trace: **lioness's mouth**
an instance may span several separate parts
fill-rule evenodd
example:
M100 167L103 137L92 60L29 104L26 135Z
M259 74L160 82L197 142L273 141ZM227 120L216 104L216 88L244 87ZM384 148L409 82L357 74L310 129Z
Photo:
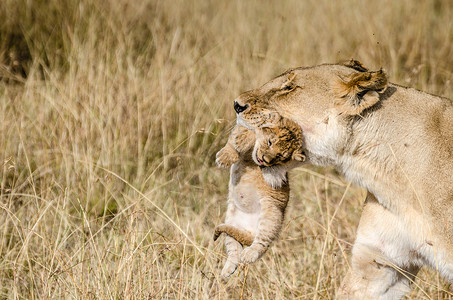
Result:
M238 113L237 115L237 124L242 126L250 130L254 130L254 128L247 123L243 118L242 119Z

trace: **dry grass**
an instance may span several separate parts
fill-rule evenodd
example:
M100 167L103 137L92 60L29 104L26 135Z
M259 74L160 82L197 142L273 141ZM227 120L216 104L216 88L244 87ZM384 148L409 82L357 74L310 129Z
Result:
M385 67L394 82L409 85L452 98L453 32L453 3L449 1L284 1L144 1L112 0L48 1L2 0L0 6L0 155L4 161L1 169L0 222L0 298L19 299L71 298L76 299L171 299L182 298L331 299L348 267L348 259L364 196L363 191L344 182L335 172L307 166L292 172L292 197L281 238L258 263L242 268L225 286L218 279L225 256L223 245L212 241L213 227L224 219L228 174L214 166L214 155L222 146L234 121L232 101L240 92L257 86L290 67L337 61L353 57L373 68ZM432 270L420 272L410 299L452 299L448 286Z

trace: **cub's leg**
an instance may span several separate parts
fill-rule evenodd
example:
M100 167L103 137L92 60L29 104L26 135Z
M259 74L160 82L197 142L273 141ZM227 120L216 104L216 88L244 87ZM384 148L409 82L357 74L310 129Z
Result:
M226 168L230 166L239 160L239 153L242 153L250 149L254 146L255 140L255 136L253 132L242 126L237 125L232 131L226 145L222 149L217 152L216 157L216 163L219 167Z
M228 143L222 149L217 152L216 157L216 162L217 166L223 168L227 168L239 160L239 155L232 145Z
M225 243L227 255L228 257L223 268L221 272L221 276L223 280L225 280L234 273L237 268L239 261L240 254L243 249L242 245L233 238L227 235L225 238Z
M284 217L284 213L289 197L289 188L283 200L276 199L272 197L263 197L261 200L261 213L255 237L251 245L243 250L241 254L241 262L248 263L253 263L265 253L272 242L276 240L281 230Z
M216 162L217 166L223 168L227 168L239 160L239 156L238 152L234 149L232 145L228 143L220 150L216 153Z
M221 275L222 279L225 280L235 272L239 263L240 259L240 254L243 250L243 246L236 240L228 234L225 238L225 244L227 255L227 260L222 270ZM215 240L221 233L222 226L228 226L228 228L244 228L245 224L241 224L241 221L248 218L249 216L248 214L243 212L237 207L236 208L235 200L229 197L228 201L228 205L225 220L226 224L222 224L217 227L214 236ZM232 189L231 185L229 189Z
M214 241L216 241L219 236L223 233L224 233L232 237L242 245L245 246L249 246L253 243L254 237L252 234L246 231L230 225L226 224L220 224L216 226L214 236Z
M232 144L236 150L240 153L243 153L253 148L255 144L256 137L254 132L242 126L237 125L233 131L232 136L231 134L232 140Z
M338 292L337 299L399 299L410 291L410 284L420 268L420 264L412 255L411 247L405 244L407 241L406 235L401 226L397 226L399 221L393 214L384 207L378 203L374 196L369 193L367 197L358 229L357 238L353 248L351 268L347 274Z

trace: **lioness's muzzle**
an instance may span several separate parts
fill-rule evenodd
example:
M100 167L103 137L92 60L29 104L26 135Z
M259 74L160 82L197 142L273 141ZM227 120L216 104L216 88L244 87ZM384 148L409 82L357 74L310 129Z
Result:
M235 99L234 104L234 109L238 114L244 111L248 108L248 104L246 104L243 106L241 106Z

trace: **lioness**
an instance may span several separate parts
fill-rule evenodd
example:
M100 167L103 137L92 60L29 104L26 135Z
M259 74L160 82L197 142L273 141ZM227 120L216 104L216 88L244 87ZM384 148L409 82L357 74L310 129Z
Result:
M360 63L354 60L342 64L324 65L290 70L256 89L241 94L234 102L238 123L249 128L258 128L264 124L269 125L279 115L292 119L302 127L304 144L307 161L317 165L331 165L336 167L345 177L368 190L352 253L352 264L338 292L339 299L399 299L408 292L410 283L421 267L428 264L448 280L453 281L453 105L451 100L390 83L384 70L370 71Z
M231 134L225 147L218 152L216 161L219 166L226 167L231 166L230 175L228 206L224 224L217 225L214 236L215 241L223 231L227 236L225 242L228 257L221 274L224 279L228 278L236 269L239 261L246 263L253 263L265 253L271 243L277 238L282 226L285 211L289 198L289 185L286 172L306 159L302 151L302 137L301 128L294 121L280 119L276 127L258 129L256 133L241 126L237 126ZM242 246L249 246L244 250Z

